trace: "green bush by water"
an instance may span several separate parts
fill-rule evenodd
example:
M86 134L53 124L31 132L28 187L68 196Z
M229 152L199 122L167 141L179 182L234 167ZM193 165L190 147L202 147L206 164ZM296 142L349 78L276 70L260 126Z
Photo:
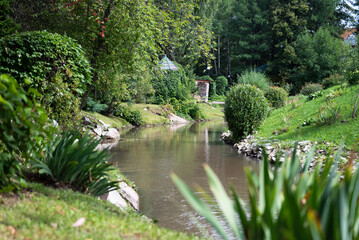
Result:
M141 113L137 110L133 110L129 107L122 105L118 105L114 112L113 111L114 116L120 117L124 119L133 125L138 126L142 125L143 121Z
M228 124L229 131L232 131L234 140L238 140L250 133L257 128L258 128L266 116L268 112L268 103L262 91L256 87L248 84L243 85L239 84L229 91L227 98L225 102L224 109L225 119Z

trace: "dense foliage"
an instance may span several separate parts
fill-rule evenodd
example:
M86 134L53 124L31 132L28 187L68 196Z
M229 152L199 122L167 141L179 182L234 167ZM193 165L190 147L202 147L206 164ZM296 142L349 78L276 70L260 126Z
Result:
M192 100L184 101L180 101L174 98L171 98L169 102L172 106L176 114L187 119L192 120L201 120L203 117L203 113L197 104Z
M348 46L345 45L341 39L338 39L332 36L328 30L321 28L313 35L309 33L299 36L295 44L295 55L296 55L290 78L290 81L294 86L297 93L302 85L308 82L318 83L333 74L340 72L344 69L346 64L345 59L346 52L348 51Z
M224 108L225 119L228 124L229 131L232 131L234 140L239 140L249 134L259 126L266 116L268 111L268 103L262 91L256 87L248 84L239 84L234 87L228 92L227 97Z
M114 111L113 113L115 117L116 116L120 117L124 119L130 123L135 126L139 126L141 125L143 121L141 113L137 110L133 110L129 107L124 105L118 105Z
M91 193L92 195L99 196L109 191L109 190L118 188L117 182L111 181L109 179L108 172L110 169L111 165L107 163L110 156L107 150L97 151L96 148L100 141L88 136L87 132L83 137L79 132L67 131L65 133L57 135L53 141L48 146L46 150L46 156L33 166L38 169L40 174L45 174L51 177L53 181L60 182L67 184L80 191Z
M307 83L301 88L300 93L301 94L302 94L306 96L310 95L319 91L323 89L323 85L316 83Z
M43 146L47 142L47 138L50 136L50 132L46 126L47 122L47 116L45 110L35 101L31 100L30 95L38 94L32 87L26 92L20 87L15 79L4 74L0 76L0 160L0 192L7 191L11 191L25 185L21 172L21 168L22 164L26 164L31 160L35 160L41 157L41 153Z
M333 74L328 77L324 79L323 80L321 83L325 89L328 88L338 85L339 85L345 82L345 80L343 76L337 73L335 74Z
M268 91L269 87L270 87L271 83L264 73L253 71L247 71L238 76L237 80L238 84L249 84L257 87L263 91L264 92Z
M90 82L90 66L80 45L70 38L44 31L40 32L27 32L8 36L0 40L0 72L10 74L17 78L21 86L27 89L30 87L35 88L41 95L39 99L42 105L47 111L50 117L54 119L58 119L61 123L67 123L79 110L80 100L80 96L84 94L87 86ZM25 78L32 82L28 85L25 84Z
M228 81L224 76L220 76L215 79L216 89L216 94L219 95L225 95L225 93L227 89L228 85Z
M152 79L152 84L155 91L154 93L152 102L160 104L166 103L168 99L174 98L181 101L191 98L191 94L195 89L195 82L193 78L192 80L182 68L177 71L166 70L163 72L159 72L157 76Z
M279 108L285 106L288 97L288 93L282 88L278 87L270 87L268 91L265 94L265 96L268 101L273 108Z
M228 197L226 191L218 178L209 166L205 166L210 188L217 203L216 213L219 210L226 221L221 221L213 214L212 209L196 196L186 184L176 176L172 174L172 178L181 192L189 202L193 208L209 222L223 239L230 239L234 237L238 239L357 239L359 235L358 227L359 223L359 207L357 203L359 192L359 171L353 171L353 158L349 161L343 173L338 171L340 155L336 155L335 159L328 157L324 163L318 163L313 172L307 171L314 155L313 149L307 156L302 165L294 152L291 158L286 157L280 168L278 163L273 170L269 165L268 158L265 153L259 176L252 170L246 170L249 187L249 200L248 204L239 197L232 188L232 199ZM341 181L341 174L345 177Z

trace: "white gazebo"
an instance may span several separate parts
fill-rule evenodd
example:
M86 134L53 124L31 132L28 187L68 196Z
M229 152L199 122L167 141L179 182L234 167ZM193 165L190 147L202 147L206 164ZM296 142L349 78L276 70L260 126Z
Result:
M177 71L178 69L178 68L172 61L167 58L167 56L165 56L159 63L160 69L163 70L170 70Z

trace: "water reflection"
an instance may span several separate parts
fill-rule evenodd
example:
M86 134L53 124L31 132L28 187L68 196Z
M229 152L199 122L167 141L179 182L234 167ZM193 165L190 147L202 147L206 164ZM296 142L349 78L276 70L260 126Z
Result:
M158 220L160 226L182 231L200 233L200 229L194 223L193 218L201 221L200 217L189 207L172 182L169 176L169 172L174 172L191 186L200 185L207 191L209 190L203 164L208 163L226 186L232 185L243 199L247 199L247 182L244 171L244 167L251 167L258 173L259 163L239 155L237 151L226 145L220 139L220 134L224 131L226 126L223 122L206 122L179 126L167 126L151 128L132 129L126 133L122 133L120 142L110 150L113 154L112 161L124 174L138 186L140 197L140 211L151 218Z

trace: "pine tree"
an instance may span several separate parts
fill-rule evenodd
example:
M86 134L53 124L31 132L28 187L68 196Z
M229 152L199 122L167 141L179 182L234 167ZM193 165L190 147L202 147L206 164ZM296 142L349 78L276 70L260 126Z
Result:
M237 0L234 5L233 12L233 16L230 22L230 26L231 32L230 36L232 47L232 56L233 64L239 66L246 67L250 66L251 67L258 66L264 63L268 60L268 55L270 43L270 38L268 28L267 13L269 9L264 9L268 6L262 4L261 1L255 0Z
M271 6L270 16L273 41L272 50L272 58L271 69L272 73L278 74L281 78L282 83L287 80L293 67L293 60L296 58L295 53L294 44L297 37L298 36L306 31L307 27L307 15L309 8L305 0L273 0Z

